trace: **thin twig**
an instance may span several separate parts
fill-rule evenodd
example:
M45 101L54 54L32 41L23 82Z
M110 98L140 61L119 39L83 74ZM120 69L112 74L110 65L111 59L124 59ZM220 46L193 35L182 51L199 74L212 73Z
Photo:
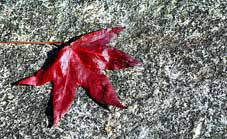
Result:
M0 44L7 44L5 45L14 44L31 44L42 45L46 44L53 45L61 45L65 43L63 42L32 42L18 41L14 41L12 42L0 42Z

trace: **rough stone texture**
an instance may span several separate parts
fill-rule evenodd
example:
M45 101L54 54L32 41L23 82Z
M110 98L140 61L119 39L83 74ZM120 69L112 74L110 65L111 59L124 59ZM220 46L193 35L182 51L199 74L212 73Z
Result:
M4 139L23 138L48 138L52 139L91 138L103 139L108 138L148 139L152 138L175 139L180 138L184 139L199 138L221 139L227 138L227 50L226 46L227 40L227 3L223 0L214 1L210 0L205 1L191 0L180 1L176 0L120 0L116 1L104 0L97 1L71 0L0 0L0 41L65 41L74 36L90 32L98 29L122 25L128 27L112 45L133 55L144 62L144 66L124 70L107 72L123 103L130 107L126 110L120 110L116 108L111 108L111 112L105 111L89 99L82 88L79 89L78 94L70 111L63 119L58 128L47 128L48 122L45 112L49 97L51 88L50 84L39 87L23 87L11 86L12 82L32 74L42 66L49 51L55 46L47 45L0 45L0 138Z

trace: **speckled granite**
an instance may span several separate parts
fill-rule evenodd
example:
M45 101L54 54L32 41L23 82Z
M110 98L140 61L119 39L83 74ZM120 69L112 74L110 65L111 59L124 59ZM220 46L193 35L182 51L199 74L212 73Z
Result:
M0 139L24 139L37 138L56 139L91 138L104 139L108 138L113 139L117 138L140 139L195 139L199 138L222 139L227 138L227 50L226 46L227 40L227 2L223 0L215 1L210 0L201 2L197 0L183 1L174 0L170 1L166 0L131 0L127 1L121 0L113 2L108 0L92 1L72 0L0 0L0 41L66 41L72 37L102 28L124 25L128 28L111 44L118 48L131 54L143 62L144 66L117 71L106 71L116 89L123 103L130 107L126 110L121 110L114 108L109 112L101 108L89 99L82 88L78 89L78 94L70 111L63 119L58 128L47 128L48 120L45 111L49 98L51 88L50 84L39 87L24 87L10 86L14 81L30 75L40 68L45 61L47 54L54 46L46 45L0 45Z

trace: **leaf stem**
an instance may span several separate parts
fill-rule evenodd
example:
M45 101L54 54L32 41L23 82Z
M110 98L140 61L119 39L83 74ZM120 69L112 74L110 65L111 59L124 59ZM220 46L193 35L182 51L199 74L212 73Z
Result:
M7 44L5 45L14 44L33 44L42 45L46 44L53 45L61 45L65 43L63 42L32 42L18 41L13 41L11 42L0 42L0 44Z

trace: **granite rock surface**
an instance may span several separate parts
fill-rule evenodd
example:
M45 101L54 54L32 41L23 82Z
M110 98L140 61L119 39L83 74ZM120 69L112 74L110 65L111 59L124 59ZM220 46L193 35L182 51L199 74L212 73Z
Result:
M50 45L0 45L0 139L28 139L32 138L61 139L75 139L79 138L110 139L204 139L222 139L227 138L227 44L227 2L223 0L216 1L210 0L205 1L191 0L180 1L176 0L119 0L115 1L105 0L11 0L0 0L0 41L66 41L72 37L100 29L115 26L126 26L127 28L111 45L132 55L141 60L144 64L138 67L106 72L115 87L122 102L128 106L128 110L122 110L112 107L110 112L103 109L97 105L88 97L83 89L79 89L73 105L68 113L62 120L60 126L56 128L48 128L48 119L45 113L51 90L50 83L39 87L21 86L12 86L11 84L19 79L31 75L41 67L47 57L47 53L55 47Z

